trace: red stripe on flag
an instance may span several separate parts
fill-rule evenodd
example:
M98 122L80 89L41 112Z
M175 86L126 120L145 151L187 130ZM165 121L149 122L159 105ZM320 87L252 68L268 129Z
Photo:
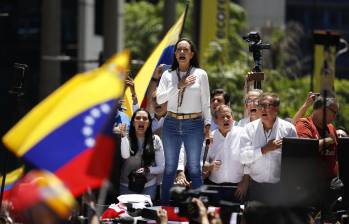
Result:
M55 174L61 179L70 190L74 196L78 196L85 192L89 188L93 189L100 187L100 186L105 178L108 178L112 165L115 148L115 142L112 136L107 136L99 135L96 140L96 147L87 149L70 161L61 168L57 170Z
M96 140L96 144L94 148L93 154L91 158L89 167L87 171L89 175L95 176L104 179L104 178L108 178L113 164L113 161L115 149L116 146L114 136L110 135L105 135L101 134L97 136Z
M83 193L89 188L93 189L99 187L102 183L102 179L87 175L87 171L89 164L93 151L93 149L87 149L68 163L54 173L64 182L64 183L70 190L74 196L79 196Z

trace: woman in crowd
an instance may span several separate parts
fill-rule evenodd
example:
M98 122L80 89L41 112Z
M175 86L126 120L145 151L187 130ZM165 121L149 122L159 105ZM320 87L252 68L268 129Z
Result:
M157 91L157 103L160 104L167 102L167 115L164 122L162 138L165 148L165 170L162 185L162 203L168 204L170 196L170 189L174 182L178 161L180 148L183 141L186 152L189 175L192 182L192 187L195 188L202 186L202 182L200 162L201 151L203 143L204 137L209 138L209 133L211 120L210 103L210 97L208 77L206 72L199 68L196 49L191 41L187 39L180 39L175 46L174 59L171 68L163 73Z
M164 157L162 143L158 135L153 135L151 125L151 117L148 111L143 109L139 109L134 112L130 124L129 136L127 138L125 129L122 130L121 151L121 155L124 160L121 171L120 186L120 194L138 193L150 195L153 201L156 196L156 189L158 181L164 169ZM135 188L130 185L135 175L144 176L145 178L144 188L135 190Z

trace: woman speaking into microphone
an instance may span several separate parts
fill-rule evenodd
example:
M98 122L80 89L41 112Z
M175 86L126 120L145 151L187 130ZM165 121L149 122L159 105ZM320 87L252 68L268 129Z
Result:
M200 160L204 137L209 139L209 133L211 120L209 83L207 74L204 70L199 68L197 57L197 52L194 45L191 40L183 38L178 41L175 46L173 63L170 69L164 72L161 78L157 91L157 103L160 104L167 102L167 108L168 112L163 125L163 141L165 157L165 168L162 186L162 204L168 204L170 197L170 189L174 182L178 163L179 153L182 143L184 143L184 147L187 155L187 166L193 189L202 186L202 178L201 173Z

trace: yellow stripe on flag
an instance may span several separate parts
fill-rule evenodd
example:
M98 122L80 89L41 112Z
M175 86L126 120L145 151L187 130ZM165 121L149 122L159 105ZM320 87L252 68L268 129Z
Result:
M182 29L184 20L184 12L177 21L171 28L167 33L160 43L155 49L140 70L134 79L135 89L138 101L140 104L144 98L152 75L165 48L171 45L173 45L178 41L180 33ZM131 93L128 88L125 93L126 110L125 112L130 118L133 114L132 105L132 98Z

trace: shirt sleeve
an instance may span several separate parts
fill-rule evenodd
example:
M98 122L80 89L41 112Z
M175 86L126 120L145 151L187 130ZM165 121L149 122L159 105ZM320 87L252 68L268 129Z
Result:
M163 147L162 143L159 137L160 136L155 135L154 138L155 156L155 166L153 166L149 167L149 170L150 174L159 174L163 173L165 165L165 161Z
M201 81L200 85L201 91L201 99L202 111L205 125L210 124L211 124L211 119L210 102L210 98L209 83L207 73L203 70L202 69Z
M246 126L242 132L241 134L240 141L240 159L242 164L246 165L251 164L255 161L259 159L263 156L260 147L253 146L252 142L253 138L252 134L248 131L251 131L247 128L253 128L253 126Z
M124 159L126 159L130 157L130 149L128 137L124 136L126 137L122 137L121 140L121 157Z
M295 128L298 136L304 138L313 138L312 130L311 125L307 122L303 120L298 120L295 125Z
M169 100L169 96L178 96L178 90L177 85L172 85L171 87L169 77L172 74L168 71L165 71L160 80L159 86L158 87L156 91L156 99L158 104L162 104L168 101Z

